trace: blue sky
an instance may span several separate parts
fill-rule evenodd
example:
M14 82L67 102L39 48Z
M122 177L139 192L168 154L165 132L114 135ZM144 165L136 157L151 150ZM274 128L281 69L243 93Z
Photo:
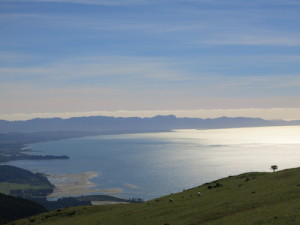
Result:
M170 0L25 0L0 0L0 115L5 118L23 114L41 115L83 112L87 114L100 111L117 112L140 112L150 111L161 112L206 110L208 118L214 109L225 115L231 110L247 116L247 109L252 110L251 116L263 117L261 113L264 108L272 118L272 109L282 112L292 111L300 116L300 2L295 0ZM288 118L285 112L281 116L277 113L275 118L297 119L296 117Z

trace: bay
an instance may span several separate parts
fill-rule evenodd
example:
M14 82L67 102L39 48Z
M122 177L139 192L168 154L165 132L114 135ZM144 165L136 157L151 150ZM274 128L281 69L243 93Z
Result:
M175 130L171 132L106 135L88 137L38 143L30 145L33 154L68 155L70 160L26 160L10 162L8 164L16 166L36 172L47 173L51 181L57 186L57 190L51 197L74 196L85 194L107 194L127 198L142 198L146 200L200 185L219 178L251 171L266 171L271 172L270 166L275 164L281 169L298 167L300 160L300 126L287 126L283 127L267 127L245 128L201 130Z

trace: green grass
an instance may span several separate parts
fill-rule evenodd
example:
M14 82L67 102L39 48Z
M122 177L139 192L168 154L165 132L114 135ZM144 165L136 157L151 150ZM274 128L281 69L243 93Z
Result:
M5 182L1 182L0 185L0 193L6 194L9 195L12 190L35 190L46 189L50 189L53 188L49 185L33 185L25 184L15 183Z
M61 225L65 224L80 225L89 225L93 224L104 225L180 225L237 225L291 225L300 224L300 168L270 173L250 173L229 177L175 194L166 196L143 203L123 205L93 206L70 208L51 212L15 222L16 225L27 224L36 224ZM223 185L216 188L208 189L208 186L215 186L216 182ZM202 193L201 197L196 196L198 191ZM174 203L169 203L169 198L174 199Z

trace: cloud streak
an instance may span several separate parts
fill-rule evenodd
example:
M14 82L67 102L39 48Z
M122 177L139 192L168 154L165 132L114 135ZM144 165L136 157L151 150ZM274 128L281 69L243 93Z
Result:
M242 34L237 34L235 35L228 35L221 37L217 38L213 38L209 40L201 40L197 41L190 44L200 44L221 45L251 45L256 46L254 45L261 46L300 46L300 43L299 34L295 34L294 37L288 37L280 35L275 35L277 34L267 36L263 35L258 35L248 34L250 35Z
M187 3L202 4L225 5L252 5L257 6L258 4L255 2L253 2L245 0L229 0L225 1L221 0L29 0L14 0L14 2L42 2L65 3L83 4L98 5L109 5L113 6L126 5L149 5L153 4L172 3ZM273 4L280 5L300 5L299 1L295 0L264 0L266 1L262 1L259 5L275 5ZM11 3L11 0L2 0L3 2L6 1L10 1Z
M205 108L299 107L299 62L300 33L298 27L299 16L297 1L289 0L260 1L232 0L225 1L217 0L121 0L56 0L8 1L2 0L0 4L1 9L0 16L2 32L0 46L0 103L6 106L0 112L30 112L41 110L45 112L64 111L88 111L107 110L194 109Z
M68 82L73 81L72 85L81 85L80 80L84 81L89 85L93 82L104 82L112 79L129 80L133 79L137 81L147 79L151 80L172 81L177 81L190 79L186 76L184 76L183 72L178 69L174 69L173 62L164 58L159 59L136 57L107 56L105 57L74 58L63 62L58 62L47 65L40 66L20 67L0 67L0 77L3 83L35 83L40 84L44 83L48 85L52 83L59 86L59 82L63 82L63 85L67 85Z

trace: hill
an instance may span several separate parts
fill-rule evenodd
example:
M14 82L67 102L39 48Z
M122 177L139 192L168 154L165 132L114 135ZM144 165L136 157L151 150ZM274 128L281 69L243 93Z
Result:
M25 198L38 197L43 197L53 192L54 187L48 180L44 175L37 173L33 173L27 170L26 170L12 166L6 165L0 165L0 193L8 194Z
M224 117L213 119L187 118L178 118L172 115L167 116L157 116L150 118L131 117L127 118L122 118L101 116L77 117L67 119L55 118L50 118L42 119L38 118L25 121L10 121L0 120L0 133L17 132L25 133L32 132L41 132L74 131L102 132L104 133L123 132L152 131L159 130L182 129L202 129L223 128L246 127L266 126L285 125L300 125L300 121L272 121L255 118L248 118L240 117L232 118Z
M0 224L4 224L10 221L18 219L27 217L47 211L44 207L36 203L32 202L31 201L6 195L0 193Z
M117 205L75 207L54 211L11 223L17 225L25 224L30 221L32 225L38 224L55 225L71 224L76 225L89 225L91 224L104 225L199 225L291 225L300 224L300 168L268 173L260 173L256 172L243 174L236 176L232 176L209 183L187 190L142 203ZM198 196L198 192L201 192L201 196ZM173 201L169 201L171 197Z

